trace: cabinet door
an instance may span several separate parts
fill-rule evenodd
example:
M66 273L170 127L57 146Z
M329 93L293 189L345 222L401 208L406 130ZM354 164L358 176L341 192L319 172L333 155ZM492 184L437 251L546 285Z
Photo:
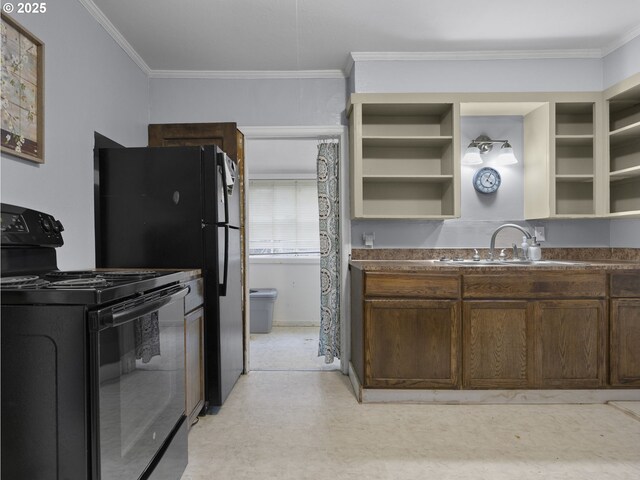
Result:
M595 388L604 386L606 382L606 358L607 320L605 300L577 300L539 301L535 302L535 367L536 383L539 387L568 388Z
M230 157L240 163L244 160L243 141L244 137L237 127L236 123L230 122L220 123L193 123L171 124L150 124L148 128L148 140L149 146L188 146L215 145L221 148Z
M366 300L365 305L365 321L364 329L365 387L412 388L459 388L460 342L460 302L439 300Z
M204 312L203 308L199 308L185 316L185 403L186 401L185 410L189 418L189 425L193 424L204 405Z
M533 304L525 301L465 301L463 305L463 331L462 335L463 355L463 388L529 388L533 383L533 348L530 340L533 336Z
M613 299L611 303L611 338L610 342L611 386L619 386L640 387L640 299Z

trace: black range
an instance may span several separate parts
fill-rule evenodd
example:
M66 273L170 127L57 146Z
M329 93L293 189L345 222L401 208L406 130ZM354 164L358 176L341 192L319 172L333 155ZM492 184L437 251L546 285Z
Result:
M187 424L185 420L184 363L184 298L188 293L186 272L143 269L62 271L57 268L56 248L62 245L62 224L51 215L17 206L2 204L1 383L2 418L1 467L3 477L19 479L56 478L91 480L155 479L179 479L187 464Z

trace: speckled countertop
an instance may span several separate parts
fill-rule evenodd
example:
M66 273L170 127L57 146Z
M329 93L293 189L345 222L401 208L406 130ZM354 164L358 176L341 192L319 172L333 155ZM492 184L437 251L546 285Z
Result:
M492 273L512 271L551 270L573 271L577 270L584 271L597 271L632 270L640 271L640 263L627 261L596 261L590 262L586 261L574 262L551 261L533 262L524 264L495 262L491 265L480 262L476 263L468 262L462 263L434 260L352 260L349 266L365 271L404 271L409 272L432 271L441 271L467 273Z
M544 270L565 271L572 270L589 271L640 270L640 249L581 248L555 248L543 250L543 261L520 264L516 262L511 263L493 262L489 264L483 261L474 263L471 258L474 253L472 249L353 249L350 266L366 271L440 271L474 273L484 273L513 271ZM487 250L479 250L482 259L486 258ZM451 258L463 258L465 262L453 262ZM449 259L441 262L441 258Z

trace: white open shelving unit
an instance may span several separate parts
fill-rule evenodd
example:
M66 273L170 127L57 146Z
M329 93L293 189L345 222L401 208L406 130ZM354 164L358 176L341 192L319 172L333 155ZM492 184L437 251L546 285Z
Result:
M354 219L447 219L460 217L460 115L517 115L523 115L524 122L524 218L529 219L554 219L640 217L640 73L602 92L418 93L353 93L347 108L350 124L351 171L351 212Z
M352 218L442 219L459 217L459 151L458 140L459 106L453 102L438 102L427 95L417 94L353 94L349 108L351 143Z
M605 98L608 114L608 123L607 127L608 145L607 151L609 163L609 217L640 217L640 73L624 82L611 88L605 92Z
M554 114L552 121L555 125L554 140L555 171L553 180L555 184L555 210L552 215L556 217L568 216L568 217L591 216L596 215L596 163L596 101L591 102L555 102L552 107Z

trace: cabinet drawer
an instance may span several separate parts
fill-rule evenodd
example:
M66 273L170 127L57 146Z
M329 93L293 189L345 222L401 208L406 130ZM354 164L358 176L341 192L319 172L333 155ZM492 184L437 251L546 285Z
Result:
M413 273L399 273L371 272L365 274L365 280L364 295L370 297L409 297L432 298L459 298L460 294L460 277L457 275L444 275Z
M564 272L534 273L522 272L518 275L512 274L470 274L464 276L463 285L463 297L478 299L485 298L489 299L542 298L565 298L604 297L606 293L606 274L583 273L574 271L566 271Z
M635 272L615 273L611 274L610 279L610 297L617 297L640 298L640 271L633 271Z

